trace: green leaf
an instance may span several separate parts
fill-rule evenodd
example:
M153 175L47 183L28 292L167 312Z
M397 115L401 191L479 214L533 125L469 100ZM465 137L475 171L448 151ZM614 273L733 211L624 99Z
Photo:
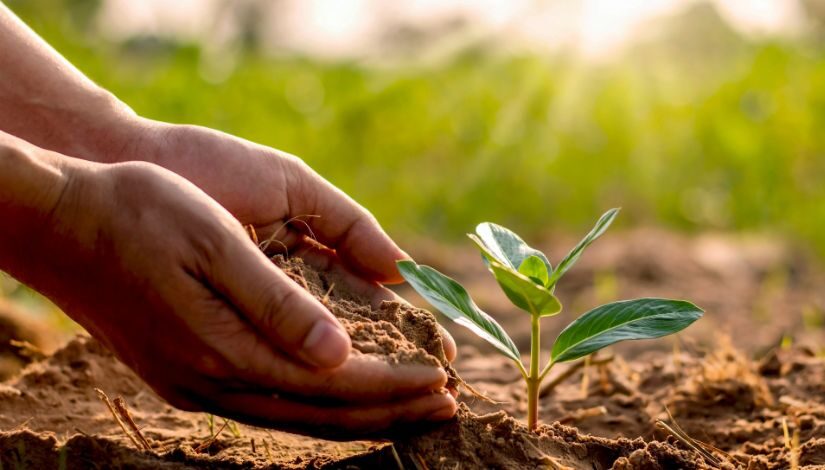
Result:
M548 282L548 286L554 286L557 281L567 272L578 259L583 251L588 246L605 232L618 214L620 209L614 207L601 216L592 230L575 246L559 264L552 273Z
M486 248L491 256L503 265L510 268L514 271L518 271L526 258L533 256L538 257L544 265L545 269L548 273L552 271L552 266L544 253L529 246L515 233L504 227L493 223L485 222L476 226L476 233L479 239Z
M493 260L488 266L507 297L518 307L528 312L543 316L551 316L560 312L562 308L561 304L552 292L542 285L537 284L525 275L513 271Z
M443 314L455 322L471 330L478 336L490 343L506 356L520 362L520 353L512 340L494 319L478 308L465 289L459 283L428 266L419 265L412 261L397 261L398 269L406 281L423 297Z
M621 341L655 338L675 333L687 327L703 315L703 310L687 301L652 298L642 298L611 303L596 308L584 314L565 328L558 336L551 353L551 361L555 363L573 360L590 354L602 348Z
M501 264L497 258L481 240L480 238L472 234L468 234L469 238L475 242L487 261L487 265L508 298L518 307L528 312L544 316L550 316L561 312L561 304L551 291L543 285L536 284L533 280L513 269L508 265Z
M532 280L537 284L541 286L545 286L549 279L549 274L547 268L542 259L534 255L531 255L523 260L521 264L518 268L518 272L526 276Z

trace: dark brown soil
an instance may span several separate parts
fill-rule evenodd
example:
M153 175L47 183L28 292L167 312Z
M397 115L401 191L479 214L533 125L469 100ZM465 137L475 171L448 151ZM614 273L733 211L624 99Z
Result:
M455 366L463 379L501 404L488 403L463 390L458 418L442 424L398 429L392 442L333 442L241 425L237 436L227 427L211 438L207 415L174 410L99 344L85 337L77 338L50 356L32 363L20 374L0 384L0 463L3 468L363 468L450 469L463 468L684 469L724 468L785 469L795 460L802 469L825 468L825 361L805 341L822 337L821 329L806 327L803 311L821 307L821 293L813 280L822 279L820 271L805 258L777 248L743 249L729 244L709 255L697 255L698 241L662 234L627 234L621 243L584 256L559 296L575 309L595 302L611 282L614 296L658 295L690 298L709 311L698 324L713 323L674 341L643 342L599 354L591 367L576 370L542 397L540 416L545 424L532 434L521 423L526 413L526 401L516 368L471 337L465 337ZM296 260L276 261L296 281L325 302L351 333L355 354L369 354L391 363L445 364L437 324L428 312L391 301L373 308L332 275L318 273ZM136 450L93 390L100 388L111 397L122 396L154 451ZM471 293L482 292L480 302L520 335L520 316L505 310L469 262L475 255L466 254L468 270L452 273L469 281ZM666 407L689 436L717 447L715 465L656 426L657 420L668 421ZM753 295L774 299L759 301L775 306L773 327L753 321ZM771 276L779 270L792 273L768 296ZM702 265L704 258L729 260L716 272ZM792 347L777 347L781 333L795 337ZM732 345L709 329L732 334ZM223 420L216 417L212 432L222 429ZM561 366L551 374L551 381L566 370ZM691 280L689 276L710 276L704 280ZM741 266L727 274L727 265ZM783 422L790 433L786 444ZM545 330L555 331L552 320ZM748 257L773 260L757 262ZM743 319L727 316L752 315Z

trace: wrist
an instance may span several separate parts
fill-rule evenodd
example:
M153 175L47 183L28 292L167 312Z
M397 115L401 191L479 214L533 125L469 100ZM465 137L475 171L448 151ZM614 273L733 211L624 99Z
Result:
M0 227L0 268L9 269L6 265L11 262L10 257L26 256L25 248L36 246L38 238L47 230L53 212L58 205L69 183L70 176L53 153L45 151L25 142L0 132L0 216L4 222Z
M114 163L136 159L133 154L136 150L145 126L144 120L135 114L127 105L105 90L100 90L100 94L95 97L92 103L77 108L72 115L73 125L61 126L63 136L62 141L54 150L84 160L102 163Z
M107 196L112 191L99 176L105 173L106 166L87 162L42 149L0 132L0 221L0 269L48 296L59 287L61 275L70 272L78 246L93 247L99 235L100 221L106 219L105 212L101 210L108 203Z
M59 100L47 99L33 99L29 96L16 96L4 97L8 102L4 108L0 110L0 132L5 131L38 147L89 161L104 162L120 161L119 156L130 149L130 145L139 131L141 120L127 105L102 88L95 88L82 94L68 94ZM12 112L3 113L6 108Z

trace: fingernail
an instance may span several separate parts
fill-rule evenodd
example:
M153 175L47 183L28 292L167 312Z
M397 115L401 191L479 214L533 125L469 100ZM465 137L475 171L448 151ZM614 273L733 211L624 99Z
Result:
M449 419L453 417L457 410L455 404L443 407L432 413L425 418L428 421L444 421Z
M424 420L431 421L443 421L452 418L457 411L457 403L448 393L446 389L442 389L435 393L439 393L445 395L446 400L439 400L445 403L427 416Z
M351 344L349 338L340 326L333 324L328 321L322 320L315 323L305 338L302 348L302 356L309 362L318 367L327 368L336 367L345 361L348 357Z

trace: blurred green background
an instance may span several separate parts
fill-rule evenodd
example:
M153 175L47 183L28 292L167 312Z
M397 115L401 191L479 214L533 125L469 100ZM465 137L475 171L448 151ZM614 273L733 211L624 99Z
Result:
M656 224L684 230L771 230L810 244L825 254L825 69L825 44L815 8L805 9L806 29L797 35L743 35L729 25L710 3L697 2L659 20L652 32L607 57L592 61L574 51L511 47L500 36L479 34L465 41L428 40L426 31L410 33L397 54L384 52L384 60L326 57L286 51L275 54L263 52L260 25L251 20L232 44L231 53L216 54L197 41L147 35L115 40L101 32L98 16L101 0L12 0L5 3L75 65L146 117L210 126L299 155L315 169L373 211L394 236L412 240L422 236L454 241L483 219L508 225L530 237L549 231L581 230L607 207L623 206L622 225Z

